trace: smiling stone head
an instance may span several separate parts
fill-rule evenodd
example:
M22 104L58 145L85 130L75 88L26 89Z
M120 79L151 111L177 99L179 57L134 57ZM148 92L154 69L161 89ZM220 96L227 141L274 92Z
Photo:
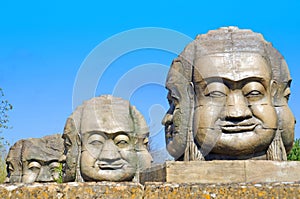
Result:
M131 106L128 101L107 95L87 100L83 105L79 106L67 120L63 136L65 143L65 152L66 160L64 181L129 181L133 179L136 173L146 168L150 167L152 159L150 154L147 149L147 138L149 131L143 116L137 111L135 107Z
M169 91L168 97L170 104L170 109L163 121L166 127L167 143L168 150L175 158L180 159L184 155L184 159L204 159L208 160L215 159L285 159L285 148L290 149L293 137L293 124L290 129L286 122L294 123L294 119L287 105L287 101L282 93L289 89L290 78L286 78L286 84L280 76L290 76L286 65L277 63L283 63L283 59L270 43L266 42L261 34L255 33L250 30L242 30L235 27L228 27L215 30L199 36L185 48L184 52L173 62L167 80L166 86ZM276 112L274 102L278 104L279 100L285 102L278 106L285 106ZM191 153L192 158L187 158L186 153ZM285 119L281 115L287 115L290 119ZM284 124L278 127L278 123ZM281 128L288 128L288 131ZM283 72L279 76L279 71Z

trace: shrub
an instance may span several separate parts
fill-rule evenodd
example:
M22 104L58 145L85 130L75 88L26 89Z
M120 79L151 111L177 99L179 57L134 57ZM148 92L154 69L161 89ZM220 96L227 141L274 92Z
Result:
M293 147L291 151L288 155L288 160L295 161L300 161L300 139L296 139L294 142L294 143Z

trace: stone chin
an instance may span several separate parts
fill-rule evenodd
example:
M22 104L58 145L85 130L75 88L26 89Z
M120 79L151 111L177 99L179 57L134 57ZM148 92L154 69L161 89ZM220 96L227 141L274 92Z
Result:
M134 177L136 169L132 167L124 165L122 168L118 169L112 169L102 170L94 167L86 168L81 168L81 172L82 176L85 180L86 181L113 181L117 182L124 181L131 181Z
M273 139L275 135L275 129L263 129L260 125L255 127L254 131L240 131L242 132L233 131L232 133L224 132L220 129L199 129L197 135L195 137L200 146L200 148L205 145L206 151L209 145L210 151L205 152L206 154L211 153L229 156L244 156L253 155L259 153L265 153Z

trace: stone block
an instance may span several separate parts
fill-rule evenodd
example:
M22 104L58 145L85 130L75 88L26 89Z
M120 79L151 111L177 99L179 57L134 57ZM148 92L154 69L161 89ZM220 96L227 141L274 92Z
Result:
M233 161L223 160L217 161L198 161L182 162L170 161L161 166L157 166L147 170L140 174L141 183L150 182L160 182L183 183L239 183L258 182L262 183L271 182L291 182L300 181L300 162L294 161L285 161L281 162L277 161L253 160L237 160Z

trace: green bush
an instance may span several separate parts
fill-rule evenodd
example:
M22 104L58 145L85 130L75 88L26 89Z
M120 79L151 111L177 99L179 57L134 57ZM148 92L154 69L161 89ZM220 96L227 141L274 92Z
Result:
M56 167L56 170L59 174L59 178L57 179L56 180L57 183L63 183L63 179L62 174L63 176L63 172L62 169L63 171L63 166L61 162L60 165L57 169Z
M294 142L294 143L293 147L291 151L288 155L288 160L293 161L300 161L300 139L296 139Z

